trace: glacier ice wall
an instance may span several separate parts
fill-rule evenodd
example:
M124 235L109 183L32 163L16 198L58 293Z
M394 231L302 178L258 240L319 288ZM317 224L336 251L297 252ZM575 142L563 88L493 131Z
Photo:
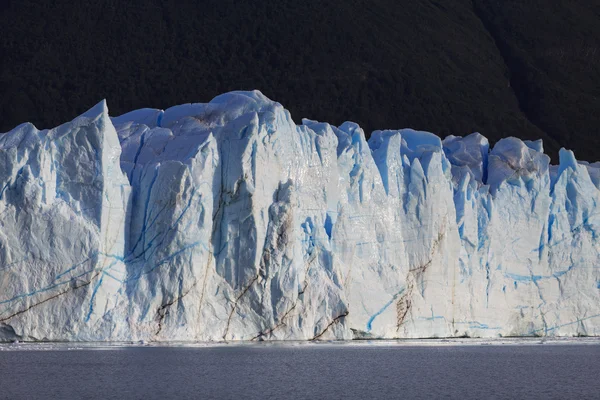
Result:
M443 140L433 134L406 129L373 132L368 143L360 126L348 122L338 127L306 119L298 126L282 106L256 91L226 93L205 104L187 104L164 110L142 109L111 119L104 101L70 123L41 132L26 123L0 136L0 340L261 340L479 336L547 336L600 335L600 216L598 212L600 165L577 162L572 152L562 149L558 166L550 165L541 143L504 138L491 149L486 138L477 133Z

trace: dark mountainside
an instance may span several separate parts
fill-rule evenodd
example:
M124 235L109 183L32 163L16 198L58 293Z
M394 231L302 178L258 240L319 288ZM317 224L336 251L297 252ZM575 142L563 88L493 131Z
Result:
M478 130L493 141L510 135L528 139L542 138L554 161L561 145L574 150L579 159L600 160L600 137L595 133L600 125L600 80L598 40L600 36L600 0L436 0L402 1L394 0L268 1L230 0L183 2L151 0L142 1L94 0L75 4L70 1L0 0L0 133L28 120L43 129L69 120L106 97L112 116L143 107L163 108L187 102L204 102L225 91L256 88L286 106L298 122L303 117L339 124L346 120L356 121L368 132L374 129L410 127L445 134L465 135Z

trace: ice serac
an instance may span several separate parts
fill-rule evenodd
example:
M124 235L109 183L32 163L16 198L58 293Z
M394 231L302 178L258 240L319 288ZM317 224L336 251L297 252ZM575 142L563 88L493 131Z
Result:
M127 317L120 313L118 305L123 301L120 285L111 277L126 276L126 266L123 260L128 203L130 186L120 167L121 150L116 132L108 116L106 105L104 101L73 121L51 130L38 131L32 124L23 124L0 137L0 216L0 337L45 340L104 340Z
M559 166L551 166L541 143L505 138L492 148L481 134L441 139L434 134L406 129L373 132L368 141L359 125L348 122L338 127L306 119L298 126L283 107L257 92L229 92L203 104L185 104L164 110L140 109L111 119L104 101L70 123L42 132L26 123L0 137L0 340L289 340L476 336L480 337L600 335L599 165L578 162L572 152L561 150Z

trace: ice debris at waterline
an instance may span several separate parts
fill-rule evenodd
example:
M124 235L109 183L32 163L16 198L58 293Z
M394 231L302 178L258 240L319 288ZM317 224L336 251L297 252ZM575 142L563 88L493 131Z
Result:
M348 122L338 127L305 119L298 127L283 107L256 91L224 93L207 104L187 104L163 110L142 109L111 119L104 101L71 122L43 132L26 123L0 136L0 340L218 340L387 338L600 335L600 225L599 204L600 165L577 162L572 152L561 149L559 166L551 166L540 143L504 138L491 149L481 134L441 139L431 133L408 130L374 132L368 142L359 126Z

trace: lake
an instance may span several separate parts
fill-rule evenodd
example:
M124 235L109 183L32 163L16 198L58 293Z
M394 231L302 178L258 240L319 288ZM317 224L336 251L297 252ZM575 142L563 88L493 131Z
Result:
M592 341L543 344L538 340L497 345L484 342L448 343L439 341L332 344L265 344L173 346L103 346L70 344L18 345L1 345L0 350L0 399L96 398L101 399L287 399L422 399L437 398L460 399L495 399L533 398L537 399L600 398L600 345Z

